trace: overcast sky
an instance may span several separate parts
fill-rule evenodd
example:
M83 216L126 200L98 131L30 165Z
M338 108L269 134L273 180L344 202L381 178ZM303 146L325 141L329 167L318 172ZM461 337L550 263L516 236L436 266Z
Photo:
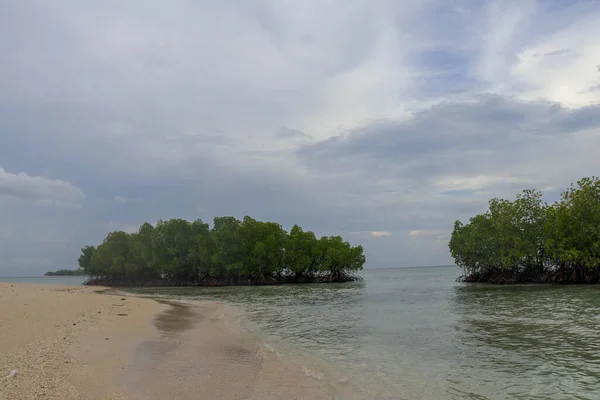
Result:
M110 230L135 231L142 222L175 217L211 221L214 216L230 215L276 221L288 229L295 223L320 235L338 234L365 248L369 267L450 264L447 244L454 221L484 211L490 196L510 197L525 188L543 189L548 202L556 199L560 190L580 177L600 174L600 1L369 0L131 0L127 1L37 0L0 0L0 275L35 275L53 269L75 267L81 246L99 243Z

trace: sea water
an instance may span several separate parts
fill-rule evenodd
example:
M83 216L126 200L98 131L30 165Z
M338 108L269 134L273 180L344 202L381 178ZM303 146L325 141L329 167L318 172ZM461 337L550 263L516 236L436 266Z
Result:
M336 284L292 285L253 287L137 289L137 293L171 298L219 300L241 308L240 322L250 331L260 336L266 350L283 357L293 357L299 360L298 368L315 379L329 379L341 384L351 386L366 399L600 399L600 286L566 286L532 285L498 286L463 284L454 282L460 271L457 267L363 270L364 282Z
M42 276L40 277L0 277L0 283L8 283L31 284L42 284L65 285L80 285L84 283L87 277L83 276Z

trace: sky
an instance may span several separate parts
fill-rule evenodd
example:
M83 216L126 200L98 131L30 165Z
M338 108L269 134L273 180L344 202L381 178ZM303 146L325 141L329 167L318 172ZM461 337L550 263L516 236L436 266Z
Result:
M81 246L99 243L110 230L136 231L141 223L171 218L204 219L227 215L275 221L289 229L296 223L318 235L338 235L365 248L368 268L452 264L447 245L454 222L484 212L491 197L510 198L527 187L542 190L547 201L556 201L562 189L582 177L600 174L600 1L389 0L173 0L86 1L78 0L0 0L0 276L30 276L61 268L76 268Z

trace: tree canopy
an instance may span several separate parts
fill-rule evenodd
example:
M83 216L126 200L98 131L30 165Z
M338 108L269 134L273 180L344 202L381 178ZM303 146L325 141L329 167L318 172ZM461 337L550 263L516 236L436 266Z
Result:
M44 274L44 276L82 276L86 275L86 272L81 269L74 270L64 269L60 269L62 270L53 271L49 271Z
M527 189L513 201L494 199L490 200L488 211L471 218L467 224L456 221L449 245L450 251L457 265L463 268L464 274L461 279L468 282L511 283L540 282L567 283L600 283L600 180L596 177L582 179L562 193L560 201L550 205L543 202L541 192Z
M247 216L242 221L230 216L214 218L212 228L200 219L191 222L181 219L160 220L155 226L145 222L137 232L132 234L121 231L110 232L99 246L84 246L78 261L80 267L91 277L87 283L113 285L244 285L313 282L340 282L360 279L355 273L362 269L365 259L362 246L353 247L339 236L317 238L313 232L305 231L296 224L288 234L278 223L259 221Z

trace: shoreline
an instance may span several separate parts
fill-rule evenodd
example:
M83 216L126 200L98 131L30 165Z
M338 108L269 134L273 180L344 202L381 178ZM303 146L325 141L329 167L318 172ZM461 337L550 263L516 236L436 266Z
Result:
M34 284L0 283L0 359L0 398L13 399L47 398L52 399L69 399L90 398L89 393L99 399L116 399L125 398L117 385L112 385L115 373L130 364L129 355L139 340L155 335L151 321L157 315L168 307L152 301L119 295L105 295L98 293L102 288L89 288L81 286ZM11 371L18 371L10 377Z
M89 278L82 283L85 286L94 286L118 288L147 288L180 287L244 287L267 286L298 285L321 284L340 284L354 282L361 282L364 280L361 275L349 273L334 279L330 277L315 277L310 280L297 281L292 277L286 277L279 280L275 279L259 281L243 280L245 281L235 281L214 279L202 280L195 282L164 280L142 281L132 281L107 280L99 278Z
M42 397L48 399L156 399L164 398L249 399L328 399L334 396L330 382L309 376L298 365L279 357L268 346L238 329L231 317L240 311L216 301L181 302L174 300L152 299L119 293L117 289L99 287L0 283L0 322L0 398L23 399ZM17 375L9 376L14 369Z

